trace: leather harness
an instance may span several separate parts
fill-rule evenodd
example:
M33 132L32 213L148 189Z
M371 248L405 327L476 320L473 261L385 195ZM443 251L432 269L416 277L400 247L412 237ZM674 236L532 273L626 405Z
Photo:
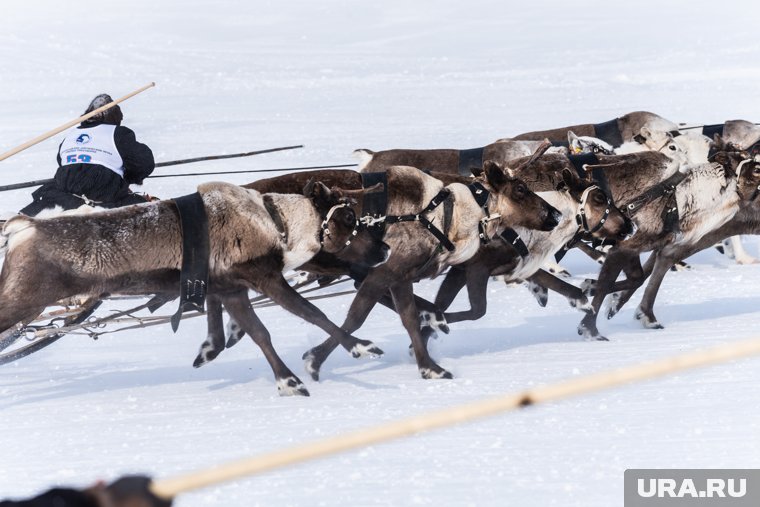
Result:
M178 309L171 318L171 325L174 333L178 328L182 313L188 310L195 310L203 313L208 284L209 268L209 246L208 221L204 204L201 195L197 192L192 194L173 199L180 217L180 224L182 239L182 261L180 273L180 301Z

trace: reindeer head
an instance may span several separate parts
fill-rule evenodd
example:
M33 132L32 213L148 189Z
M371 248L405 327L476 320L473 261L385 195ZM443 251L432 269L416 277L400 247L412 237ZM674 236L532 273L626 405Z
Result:
M320 240L323 251L333 254L345 261L369 267L373 267L383 263L389 258L390 248L382 239L373 234L359 221L357 212L354 208L357 204L357 200L346 191L338 188L328 189L323 183L310 181L304 189L304 195L310 198L322 220L320 232Z
M563 186L579 204L576 220L581 231L593 237L601 239L612 239L619 240L624 239L633 233L633 223L613 204L610 196L589 179L580 178L568 168L562 171Z
M562 216L560 212L530 190L522 180L514 177L492 161L487 161L484 165L483 172L479 180L491 190L491 200L489 204L490 213L498 213L501 217L501 227L511 227L520 226L531 229L549 231L557 226Z
M737 180L737 191L742 201L754 201L760 194L760 156L751 156L748 152L739 149L728 143L723 143L716 134L716 144L720 145L722 150L715 153L711 156L713 161L723 166L727 176L736 176Z

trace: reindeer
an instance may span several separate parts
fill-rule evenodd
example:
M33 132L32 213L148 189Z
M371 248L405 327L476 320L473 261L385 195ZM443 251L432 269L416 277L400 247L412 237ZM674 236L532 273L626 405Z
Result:
M363 260L369 265L378 265L388 257L388 247L370 234L356 234L360 224L348 199L337 189L331 190L322 184L311 182L301 195L263 194L226 183L206 183L197 187L208 219L209 263L208 294L220 299L263 351L272 368L280 395L308 395L308 391L276 354L266 329L253 313L247 300L241 306L239 297L251 289L262 293L287 310L322 328L357 356L382 353L372 342L352 338L288 285L281 272L300 266L322 250L336 254L355 262ZM31 316L35 316L51 303L76 295L103 297L110 294L162 294L176 297L183 255L181 225L177 209L171 199L82 215L63 216L45 219L17 216L6 222L2 232L8 243L8 251L0 276L0 329L4 330Z
M642 128L647 128L651 131L671 132L678 129L678 125L653 113L641 111L637 111L622 116L613 120L597 124L584 124L547 130L524 133L510 138L514 140L539 140L548 139L553 143L565 143L568 137L568 132L572 131L579 136L587 136L603 140L611 147L615 148L626 142L634 141L636 136L641 134Z
M501 166L505 166L516 159L532 155L542 144L542 140L517 141L508 139L499 140L484 147L468 150L444 149L394 149L375 152L368 149L356 149L353 154L360 159L359 170L363 172L379 172L393 166L409 166L441 173L460 174L464 176L469 176L480 172L485 162L492 161ZM567 153L567 148L561 147L551 147L548 152L555 153Z
M653 329L663 328L653 312L654 303L661 284L671 265L727 238L741 234L756 234L760 233L760 168L760 162L756 158L750 159L725 152L719 152L714 156L715 160L725 167L735 168L737 175L737 192L740 198L738 212L723 225L707 233L695 243L671 243L653 253L643 267L643 277L649 277L649 281L641 301L634 315L646 328ZM614 292L608 307L607 318L615 316L637 289L638 285L622 292Z
M551 232L531 231L516 227L513 234L483 246L476 255L467 262L450 269L440 287L434 303L435 314L425 310L421 316L424 337L432 336L437 328L448 333L448 324L465 320L474 320L483 316L487 309L487 284L490 276L502 276L509 282L526 280L534 287L538 285L551 288L567 297L572 306L582 310L589 304L582 290L540 269L554 254L567 245L580 233L589 234L596 238L622 240L633 232L631 223L618 209L611 205L609 196L589 180L579 178L568 159L562 155L546 154L537 158L522 160L512 172L525 181L530 188L562 212L562 221ZM450 306L457 294L466 284L471 309L452 313L442 313Z
M672 193L634 204L639 211L633 219L639 228L633 237L614 246L608 254L599 275L592 304L592 311L585 316L578 328L578 333L589 339L607 340L597 332L596 319L604 298L612 292L638 288L646 277L639 260L640 253L652 250L656 251L687 250L700 241L702 237L726 224L739 211L741 201L753 196L758 184L753 165L745 165L743 171L741 163L744 159L741 154L734 153L716 157L717 162L698 165L685 172L682 182L676 186ZM613 163L601 166L609 178L611 188L616 201L632 205L637 202L632 181L639 177L640 169L634 166ZM672 216L673 204L668 202L670 194L675 199L678 211L677 228L667 228L667 217ZM657 326L656 319L642 312L640 319L645 326ZM621 270L626 272L626 280L615 283L616 279Z
M388 184L388 204L384 239L391 247L392 253L388 262L370 270L361 277L361 284L342 326L348 333L359 328L373 307L388 293L411 339L419 371L423 378L451 378L452 374L433 361L428 352L420 332L418 312L411 285L419 279L436 276L449 266L464 262L478 251L482 238L492 238L509 226L521 225L526 227L549 230L557 225L559 214L556 210L495 166L490 165L476 181L488 190L487 213L476 200L471 189L459 182L447 184L414 168L401 166L388 168L386 173ZM452 193L454 206L447 236L454 249L444 248L441 241L412 221L400 221L393 217L414 217L444 189ZM306 369L316 381L319 377L320 367L339 343L331 337L304 354ZM440 207L426 214L434 224L445 223L443 211Z

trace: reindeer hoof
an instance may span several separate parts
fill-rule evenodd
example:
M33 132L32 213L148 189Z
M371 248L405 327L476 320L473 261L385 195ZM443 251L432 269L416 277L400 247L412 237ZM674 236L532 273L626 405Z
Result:
M306 371L314 381L319 381L319 377L322 361L318 360L316 356L312 350L308 350L302 357L304 361L304 366Z
M432 368L421 368L419 369L422 379L453 379L453 375L448 371L440 367L436 369Z
M669 269L672 271L688 271L692 270L692 267L684 261L680 261L676 263Z
M600 334L599 333L594 324L592 324L593 327L586 325L586 323L582 321L577 328L578 334L582 336L586 341L609 341L608 339Z
M209 341L205 341L201 346L198 354L193 363L193 368L198 368L210 362L218 356L222 349L215 348L213 344Z
M369 341L359 340L356 345L354 345L350 351L351 355L355 358L368 357L375 358L383 355L384 353L381 349Z
M596 285L598 280L592 279L585 279L580 286L581 291L586 298L593 298L595 294Z
M442 312L437 311L435 312L431 312L424 310L420 312L420 319L421 329L428 327L434 331L437 330L449 335L450 329Z
M310 396L309 392L301 381L297 377L293 376L292 377L282 378L276 380L278 392L280 396Z
M245 333L242 329L237 323L234 319L230 319L226 327L225 333L226 339L226 348L230 348L239 342Z
M640 322L644 328L649 329L664 329L664 326L660 324L654 316L650 316L645 313L641 308L638 308L633 317Z
M548 301L548 290L544 287L533 282L528 282L527 286L530 291L538 303L540 307L545 307Z
M608 320L615 316L619 312L620 308L620 300L621 296L620 293L613 293L610 297L609 303L607 309L606 316Z

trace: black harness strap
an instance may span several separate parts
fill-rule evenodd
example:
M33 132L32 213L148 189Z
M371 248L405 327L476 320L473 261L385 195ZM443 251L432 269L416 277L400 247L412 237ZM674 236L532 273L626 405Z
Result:
M374 172L372 173L361 173L362 185L364 189L370 188L379 183L383 183L383 189L377 192L365 193L363 197L362 212L361 216L379 219L385 216L387 211L388 193L387 173L383 172ZM381 220L368 227L369 232L377 239L382 239L385 231L385 222Z
M614 147L617 147L623 144L622 135L618 125L618 120L614 119L603 123L594 124L595 137L604 141Z
M178 310L171 318L172 330L176 332L183 312L187 310L196 310L203 313L208 283L209 269L209 248L208 220L202 197L197 193L173 199L179 213L182 238L182 263L180 275L180 301Z
M487 244L490 240L487 235L486 228L487 223L490 213L487 204L489 197L489 191L480 183L476 181L469 184L468 187L478 205L483 211L485 215L485 218L480 220L478 224L479 237L482 244Z
M526 245L519 235L514 229L510 228L506 228L499 236L503 241L509 244L515 248L519 255L523 258L527 257L529 255L529 251Z
M431 201L423 210L416 214L397 216L386 216L385 223L391 224L395 223L417 221L421 223L441 244L445 248L449 251L453 251L455 247L448 238L446 234L436 227L425 215L426 214L436 209L437 207L451 196L451 192L448 188L444 187Z
M604 171L601 167L596 167L601 163L596 153L583 153L585 154L567 155L580 178L586 178L587 173L583 166L588 165L591 172L592 179L597 186L604 191L614 204L614 200L611 193L606 175Z
M481 170L483 166L483 157L484 147L464 150L459 150L459 160L458 171L461 176L472 176L474 173L472 169Z
M715 134L720 134L718 135L723 136L723 132L725 124L715 124L713 125L704 125L702 128L702 134L706 136L711 140L713 140Z
M674 205L675 193L676 186L687 177L687 173L683 173L678 171L665 180L654 185L622 207L621 210L628 218L632 218L642 207L660 197L669 196L668 205L666 208L675 206L676 222L678 218L678 213L677 206Z

